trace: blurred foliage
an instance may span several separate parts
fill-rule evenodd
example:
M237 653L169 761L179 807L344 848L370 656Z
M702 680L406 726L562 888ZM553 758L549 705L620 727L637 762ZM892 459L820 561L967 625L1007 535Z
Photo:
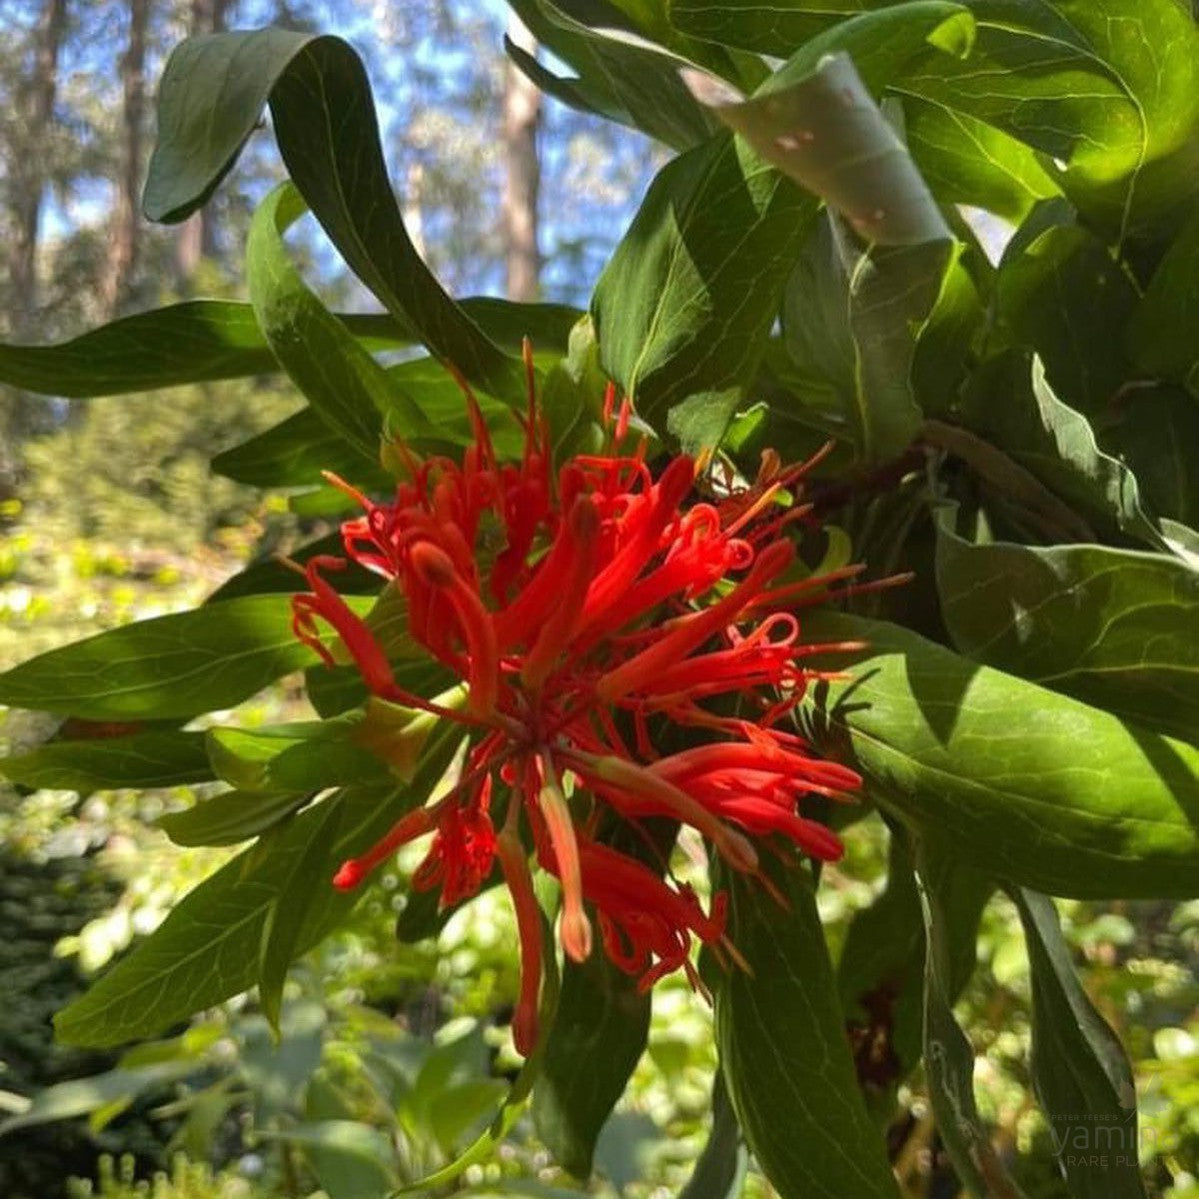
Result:
M164 547L183 555L218 538L222 529L239 530L261 510L262 499L254 490L212 474L208 463L216 454L265 430L294 411L295 404L282 387L264 381L238 384L210 385L176 390L154 402L152 419L136 419L130 408L142 409L146 401L127 397L100 398L77 410L59 431L31 440L24 449L31 478L21 497L30 510L26 520L37 521L58 537L121 544L126 554L136 554L145 545Z
M109 910L121 891L119 884L90 857L41 857L28 855L15 845L0 846L0 924L5 930L0 953L0 1092L24 1096L69 1078L96 1072L109 1064L109 1054L61 1048L54 1044L50 1020L54 1013L84 990L85 978L77 960L56 954L58 942ZM35 1130L20 1140L0 1140L0 1195L57 1194L67 1173L90 1169L97 1152L95 1141L78 1125L54 1124Z
M96 1182L77 1180L69 1189L70 1199L259 1199L264 1193L255 1189L246 1179L224 1173L215 1175L207 1165L189 1162L183 1154L176 1157L169 1173L159 1171L150 1180L138 1179L134 1159L124 1154L117 1162L110 1156L101 1157L98 1165Z

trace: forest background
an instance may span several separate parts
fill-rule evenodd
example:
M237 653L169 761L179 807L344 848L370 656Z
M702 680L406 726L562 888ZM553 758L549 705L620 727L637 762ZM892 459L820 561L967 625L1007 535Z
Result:
M86 1078L47 1119L0 1139L0 1195L49 1197L95 1190L117 1199L160 1170L156 1199L370 1194L372 1161L385 1156L396 1178L418 1176L468 1141L494 1103L498 1080L491 1023L515 991L507 913L486 897L433 938L396 945L396 913L381 898L292 981L284 1046L272 1050L261 1023L237 1001L193 1024L187 1066L55 1049L48 1018L222 859L222 851L176 849L144 822L186 801L185 787L147 794L7 791L0 797L0 1115L19 1115L44 1088ZM504 63L505 7L457 0L0 0L0 338L46 343L177 297L237 295L245 231L254 206L281 175L270 138L255 138L213 203L174 230L147 225L137 204L153 129L153 90L169 49L189 33L270 24L340 33L364 55L381 107L385 144L417 246L452 293L583 303L665 153L640 136L544 100ZM208 473L208 459L297 409L297 397L277 379L178 389L157 395L66 403L0 388L0 668L94 631L193 604L244 563L321 529L321 515L283 493L266 494ZM1144 1160L1160 1160L1167 1199L1199 1197L1199 1082L1194 1067L1199 1031L1199 905L1065 903L1067 929L1092 997L1131 1049L1141 1095ZM649 1051L599 1145L595 1191L632 1196L678 1194L704 1142L712 1057L709 1012L679 983L657 993ZM983 924L979 974L963 1002L979 1059L979 1089L999 1146L1021 1151L1021 1182L1032 1199L1063 1195L1051 1158L1052 1132L1024 1099L1029 1001L1027 967L1014 910L997 899ZM321 1079L346 1076L373 1053L388 1037L400 1099L385 1112L365 1087L346 1117L363 1131L340 1145L305 1145L297 1130L322 1111ZM573 1187L523 1124L501 1162L466 1178L470 1192L552 1196ZM833 944L880 887L881 828L860 835L820 896ZM901 1171L916 1194L950 1194L918 1079L906 1094ZM341 310L369 306L309 225L299 235L313 275ZM298 697L279 687L257 701L259 721L287 719ZM9 746L38 743L53 727L9 718L0 731ZM747 1194L768 1194L766 1182L751 1174Z

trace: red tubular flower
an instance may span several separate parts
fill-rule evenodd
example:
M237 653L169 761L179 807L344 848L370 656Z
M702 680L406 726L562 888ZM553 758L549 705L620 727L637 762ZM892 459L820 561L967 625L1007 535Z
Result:
M625 972L639 977L639 989L648 990L657 979L682 967L694 985L700 985L689 957L692 933L705 943L714 945L724 937L725 899L720 895L707 916L689 887L673 889L643 863L602 844L584 838L579 845L583 894L596 908L604 948L611 960ZM558 863L549 849L539 852L540 865L558 875Z
M407 469L390 503L378 505L339 481L365 512L342 528L346 556L394 582L405 594L410 635L465 684L469 695L463 710L444 708L398 687L384 651L323 576L346 565L342 558L315 558L305 571L311 591L294 599L296 633L331 663L315 621L329 623L376 695L459 722L472 741L459 784L435 804L405 816L381 842L340 869L334 885L348 889L408 841L434 834L413 885L439 888L445 905L471 897L498 862L516 908L523 982L513 1030L522 1053L533 1045L544 947L520 826L530 830L539 864L562 880L561 943L568 956L581 961L592 949L591 905L606 954L645 985L678 968L695 980L689 957L693 937L710 944L723 940L723 896L706 915L693 892L592 838L599 804L630 820L662 815L695 827L735 871L757 871L757 842L776 834L816 857L835 860L842 850L836 834L801 813L808 795L842 798L860 785L853 770L814 758L801 738L780 728L814 675L802 662L816 647L803 645L793 608L857 572L847 568L823 579L793 579L795 554L785 528L808 510L782 501L804 472L768 463L758 484L717 504L686 502L697 472L690 457L675 457L655 479L640 449L621 452L632 410L622 402L611 453L573 457L553 473L546 429L531 391L521 461L500 464L474 398L467 397L476 440L460 461L398 452ZM688 728L691 747L662 758L654 747L667 723ZM721 716L704 705L718 696L735 696L754 718ZM492 795L507 815L498 836L492 821ZM616 394L610 389L604 408L611 416Z

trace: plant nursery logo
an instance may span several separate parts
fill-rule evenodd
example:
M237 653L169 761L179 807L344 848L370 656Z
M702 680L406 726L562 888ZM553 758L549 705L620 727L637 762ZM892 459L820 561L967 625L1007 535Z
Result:
M1159 1155L1167 1148L1161 1143L1165 1131L1144 1117L1143 1109L1154 1106L1148 1102L1160 1086L1159 1078L1151 1075L1138 1089L1130 1079L1121 1080L1116 1093L1117 1109L1109 1112L1056 1113L1049 1116L1050 1131L1055 1151L1064 1168L1087 1166L1108 1169L1135 1169L1140 1161Z

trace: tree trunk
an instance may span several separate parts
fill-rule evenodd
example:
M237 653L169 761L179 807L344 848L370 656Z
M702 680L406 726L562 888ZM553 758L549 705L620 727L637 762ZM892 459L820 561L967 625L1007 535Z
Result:
M175 250L176 269L180 288L185 291L189 290L196 271L202 259L216 257L219 251L219 242L215 213L210 206L195 213L179 226ZM225 31L234 0L191 0L190 36Z
M505 175L502 209L506 265L506 292L509 300L534 301L538 297L541 261L538 243L538 202L540 171L537 147L537 133L541 118L541 93L510 61L506 67L503 107L503 124ZM536 52L536 42L514 14L509 21L508 34L512 41L530 53Z
M12 233L6 254L9 277L9 337L21 342L37 339L39 306L37 260L44 195L47 183L45 140L51 125L57 92L59 51L65 35L68 16L68 0L44 0L34 34L32 72L17 89L14 99L22 141L9 147L8 163ZM15 496L21 471L21 447L36 427L45 401L16 389L0 388L0 502Z
M122 133L116 201L112 219L107 260L101 282L101 299L109 319L115 316L126 298L137 267L141 241L141 217L138 203L142 170L146 104L145 58L151 0L129 0L129 29L126 50L121 59L119 68L123 91Z
M14 234L9 248L8 259L12 299L12 332L19 339L25 339L32 331L37 315L37 256L43 201L46 184L45 157L41 151L53 114L58 82L58 58L67 23L67 0L45 0L35 33L32 75L18 93L24 136L23 152L15 154L8 167L12 181Z

